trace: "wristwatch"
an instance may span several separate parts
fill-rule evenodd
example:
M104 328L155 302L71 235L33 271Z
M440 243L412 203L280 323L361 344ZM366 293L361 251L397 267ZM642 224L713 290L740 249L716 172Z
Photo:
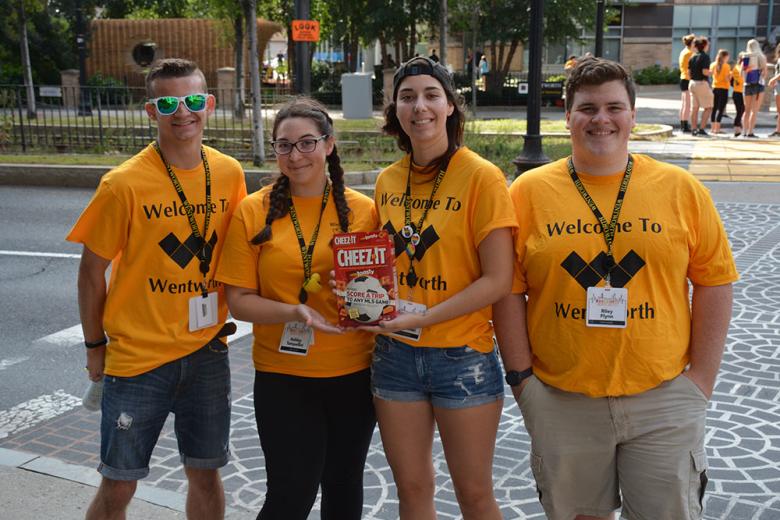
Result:
M505 378L506 383L511 387L520 385L522 381L533 375L533 369L534 368L530 367L522 371L511 370L506 373Z

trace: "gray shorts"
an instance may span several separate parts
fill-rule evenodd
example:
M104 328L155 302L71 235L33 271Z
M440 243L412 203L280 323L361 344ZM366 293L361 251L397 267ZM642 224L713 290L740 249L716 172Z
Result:
M622 506L623 517L661 520L702 519L702 502L707 480L706 474L707 464L704 448L705 417L707 398L687 376L681 375L639 395L597 398L555 389L533 376L520 395L519 403L527 429L532 439L530 461L542 505L549 520L571 520L577 515L607 516Z

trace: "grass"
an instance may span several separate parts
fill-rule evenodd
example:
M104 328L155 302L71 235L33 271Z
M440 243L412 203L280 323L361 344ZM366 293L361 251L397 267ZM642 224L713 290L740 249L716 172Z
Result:
M485 119L467 120L465 132L478 133L526 133L526 119ZM23 120L26 127L63 126L77 131L81 128L97 128L97 112L90 117L79 117L72 115L65 115L61 117L57 115L40 116L37 120ZM103 126L106 131L113 129L123 129L129 126L147 127L149 123L145 114L140 111L128 111L126 115L122 111L106 110L103 115ZM380 131L384 121L382 117L376 116L370 119L334 119L335 132L361 132ZM209 129L243 129L248 132L251 127L251 119L235 120L231 113L221 112L209 118ZM542 133L567 133L564 120L542 120L540 125ZM662 126L655 124L637 124L634 131L645 131L660 130ZM272 128L272 121L266 117L264 121L265 134L269 135Z
M466 126L466 132L477 133L515 133L524 134L526 130L526 121L521 119L493 119L491 120L477 120L467 121ZM569 133L564 120L542 120L540 123L541 133ZM661 125L653 124L637 124L633 132L644 132L661 130Z
M86 153L84 154L51 154L47 155L37 154L0 154L0 163L21 164L35 164L81 166L117 166L132 156L128 154L92 154ZM377 168L371 161L346 161L342 163L346 171L365 171ZM258 169L250 161L241 161L242 166L245 170ZM275 165L272 161L267 163L260 169L275 169Z

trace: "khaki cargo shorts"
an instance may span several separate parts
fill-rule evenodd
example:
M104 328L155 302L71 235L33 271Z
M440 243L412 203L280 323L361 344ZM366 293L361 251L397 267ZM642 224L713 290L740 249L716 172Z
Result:
M696 103L702 108L712 108L714 104L714 94L707 80L696 81L690 80L689 85L689 89Z
M631 396L594 398L555 389L533 376L521 394L519 403L526 426L532 440L530 462L541 503L549 520L571 520L577 515L607 516L622 506L623 517L630 519L681 520L702 518L702 502L707 481L707 464L704 446L705 418L707 398L687 376L681 375L646 392Z

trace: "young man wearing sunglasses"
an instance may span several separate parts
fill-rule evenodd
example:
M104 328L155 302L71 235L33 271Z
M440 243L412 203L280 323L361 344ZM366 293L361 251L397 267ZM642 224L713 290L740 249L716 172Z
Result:
M158 61L147 75L147 114L158 126L158 138L139 153L103 177L97 191L67 238L84 245L78 280L79 306L85 340L88 373L91 381L103 381L100 474L104 477L86 516L88 520L121 517L134 494L137 481L148 475L151 455L168 414L173 410L180 456L188 479L187 516L212 519L224 518L224 496L218 469L227 463L230 416L230 376L224 336L232 332L225 324L227 309L222 286L213 278L231 214L246 193L243 171L237 161L201 143L206 120L215 108L215 99L207 93L205 77L194 63L179 58ZM105 270L111 265L111 280L106 286Z

